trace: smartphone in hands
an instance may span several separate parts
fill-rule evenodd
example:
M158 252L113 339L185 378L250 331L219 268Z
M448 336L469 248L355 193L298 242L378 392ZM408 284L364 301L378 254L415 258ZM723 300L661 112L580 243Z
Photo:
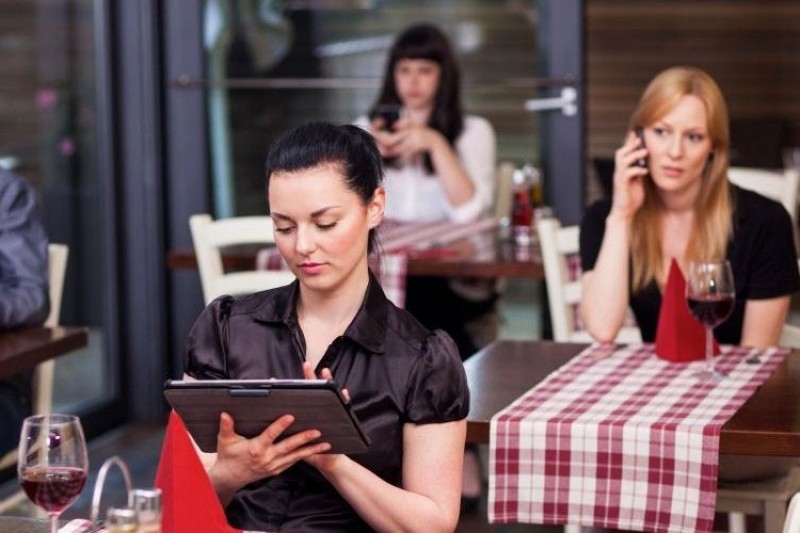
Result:
M392 131L394 130L395 123L400 119L400 106L393 104L383 104L376 106L372 114L371 120L379 117L383 119L383 130Z
M640 127L635 130L636 135L639 139L641 148L646 148L645 140L644 135L643 128ZM648 161L646 156L642 158L638 159L634 162L634 165L643 168L648 168Z

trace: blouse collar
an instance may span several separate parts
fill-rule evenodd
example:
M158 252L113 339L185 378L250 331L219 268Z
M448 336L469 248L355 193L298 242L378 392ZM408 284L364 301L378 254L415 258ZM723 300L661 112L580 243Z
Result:
M352 321L343 334L367 350L374 353L384 353L387 322L387 299L378 281L370 270L367 292L360 308ZM298 324L296 312L296 306L299 296L299 281L295 279L293 283L276 291L274 297L265 299L252 315L255 320L272 323L281 323L292 329L297 328Z

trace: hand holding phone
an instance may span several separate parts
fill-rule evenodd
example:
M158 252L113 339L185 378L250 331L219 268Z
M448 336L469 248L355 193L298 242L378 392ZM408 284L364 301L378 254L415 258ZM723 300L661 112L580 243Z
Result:
M400 119L400 106L393 104L382 104L377 106L374 110L371 118L374 119L380 117L383 121L383 125L382 129L393 132L395 123Z
M645 140L644 135L643 128L640 127L635 130L635 134L639 139L641 148L646 148ZM642 157L644 158L637 159L633 165L644 168L648 168L648 162L647 157Z

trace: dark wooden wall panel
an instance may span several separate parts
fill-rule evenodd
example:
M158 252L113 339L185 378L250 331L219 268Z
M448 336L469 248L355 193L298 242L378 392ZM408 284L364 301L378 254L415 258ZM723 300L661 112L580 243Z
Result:
M758 166L779 166L782 146L800 146L800 3L795 0L678 1L674 0L588 0L587 5L587 71L588 157L611 157L622 139L630 112L648 81L660 70L676 64L693 65L707 70L719 83L727 100L732 120L732 135L737 163Z

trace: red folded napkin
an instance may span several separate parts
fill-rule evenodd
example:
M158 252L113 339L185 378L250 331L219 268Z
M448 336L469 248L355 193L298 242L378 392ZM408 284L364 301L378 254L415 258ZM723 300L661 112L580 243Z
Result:
M174 411L170 414L155 483L163 492L162 511L162 533L241 533L241 531L228 525L223 509L198 456L184 424Z
M659 314L655 347L656 353L660 358L674 362L686 362L700 360L705 357L705 330L702 324L691 315L686 300L686 281L677 262L673 259L671 264ZM713 354L719 354L720 350L716 340L713 340Z

